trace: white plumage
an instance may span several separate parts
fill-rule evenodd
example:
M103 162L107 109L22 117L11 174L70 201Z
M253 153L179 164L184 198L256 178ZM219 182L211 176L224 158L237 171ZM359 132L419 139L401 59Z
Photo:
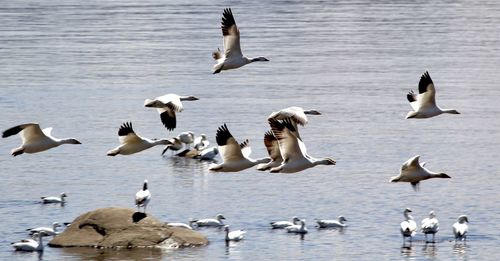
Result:
M224 53L221 53L220 50L213 52L212 56L216 60L216 64L213 67L213 73L215 74L220 72L223 70L235 69L243 66L249 63L260 61L270 61L264 57L248 58L243 56L240 45L240 34L235 22L232 12L230 8L226 8L223 12L221 27L223 35Z
M199 227L217 227L224 226L224 224L222 220L226 219L225 218L222 214L218 214L214 217L216 218L210 218L195 220L193 220L193 224L195 224Z
M143 106L148 107L157 108L158 113L160 114L160 118L164 126L170 131L174 130L176 127L176 113L183 111L183 105L181 101L191 101L198 100L198 98L194 96L180 96L176 94L165 94L167 95L160 96L153 99L146 99Z
M400 225L400 231L403 237L403 242L404 242L406 237L409 237L411 243L412 237L416 234L417 226L416 222L414 221L412 216L409 213L413 211L407 207L404 211L404 215L405 219Z
M33 236L37 238L39 240L28 239L22 240L18 242L12 243L12 247L17 251L43 251L43 240L42 242L43 233L35 233Z
M433 238L432 242L435 242L435 235L439 230L439 222L435 215L434 211L432 211L429 213L429 217L422 220L421 223L421 229L424 234L425 234L426 242L428 242L427 239L427 234L432 234Z
M65 203L65 198L67 197L66 193L61 193L59 197L53 196L45 197L41 197L42 203L46 204L53 203Z
M466 241L466 239L468 231L468 222L469 224L468 217L465 215L461 215L460 217L459 215L457 222L453 224L453 232L455 237L455 241L459 240L462 241Z
M208 147L210 143L206 137L206 135L204 134L200 134L200 136L195 138L194 143L194 148L199 151L201 151L207 148L209 148Z
M291 106L293 107L288 107L278 111L272 113L268 116L268 120L272 119L274 120L281 121L289 119L291 123L295 130L293 133L297 138L301 139L298 129L298 125L305 126L308 122L307 115L321 115L320 111L314 110L304 110L303 108L295 106Z
M434 117L443 113L456 114L460 114L459 112L453 109L442 109L436 104L435 97L436 91L432 80L427 70L421 77L419 84L419 93L417 96L412 90L407 94L407 98L411 105L414 110L407 113L406 119L413 118L419 118L417 119Z
M146 213L146 208L151 199L151 194L149 190L148 189L148 179L144 180L143 188L136 193L135 200L135 204L137 207L139 212L140 207L143 207L144 209L144 213Z
M342 228L348 226L343 222L348 221L342 216L340 216L336 219L338 220L330 220L320 219L316 220L317 223L319 228Z
M419 162L420 155L416 155L408 160L401 166L400 170L400 174L397 176L391 177L390 182L409 182L415 190L418 190L419 184L420 181L425 180L432 178L452 178L444 173L439 173L433 172L424 167L425 163L421 164Z
M57 233L57 228L62 226L57 222L53 222L52 227L40 227L28 229L26 230L31 234L39 233L43 233L43 235L52 236L56 235L58 232Z
M164 139L158 140L154 140L142 137L137 135L133 130L131 122L126 122L120 126L118 133L119 139L121 145L112 150L108 151L107 154L109 156L115 156L119 154L124 155L128 155L136 153L150 148L154 146L161 145L166 145L171 144L169 140Z
M225 225L224 229L225 229L226 234L225 239L227 241L239 241L243 239L245 233L247 232L244 230L240 230L230 231L229 229L229 225Z
M305 224L305 220L303 219L298 222L301 224L298 224L290 226L285 227L285 230L289 233L304 234L308 233L308 230Z
M71 138L60 139L56 138L51 135L52 128L46 128L41 130L39 125L36 123L28 123L16 126L6 130L2 133L2 137L5 138L20 133L22 141L22 145L19 147L12 150L11 153L14 157L15 156L25 153L35 153L40 152L59 146L63 144L81 144L77 139Z
M294 216L293 218L292 216L292 221L280 221L270 222L270 226L271 225L273 229L281 229L285 228L289 226L296 225L300 220L298 217Z

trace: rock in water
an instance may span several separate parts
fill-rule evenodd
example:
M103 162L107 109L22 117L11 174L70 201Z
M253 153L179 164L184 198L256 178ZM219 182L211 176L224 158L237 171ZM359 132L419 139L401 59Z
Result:
M160 221L149 214L141 213L131 209L110 207L111 208L103 208L88 212L77 217L66 230L52 239L48 245L52 247L86 247L115 248L124 247L128 248L141 247L173 247L173 248L205 245L209 242L206 237L198 232L186 229L173 227L168 227L165 222Z

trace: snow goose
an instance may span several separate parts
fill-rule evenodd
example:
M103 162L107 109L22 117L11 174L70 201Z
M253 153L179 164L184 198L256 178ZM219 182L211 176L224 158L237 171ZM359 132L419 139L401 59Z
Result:
M204 149L204 150L200 152L198 157L200 160L213 161L215 157L219 154L218 148L216 147L212 147L210 148Z
M265 163L269 162L270 158L256 159L252 159L248 157L251 153L251 149L248 140L246 140L242 143L238 144L235 138L232 136L227 127L226 123L218 128L216 135L216 139L221 156L224 162L220 164L212 164L209 168L209 170L220 172L235 172L243 170L254 166L260 163Z
M47 227L40 227L28 229L26 230L31 234L39 233L43 232L44 235L49 236L53 236L57 234L58 234L57 229L57 227L61 227L61 225L57 222L53 222L52 227L53 228Z
M453 231L455 238L455 242L458 240L463 241L461 240L466 241L467 234L468 230L468 222L469 224L468 218L466 215L462 215L458 217L458 221L457 222L453 224Z
M133 130L131 122L126 122L121 125L118 132L119 140L121 145L114 149L107 152L107 156L115 156L119 154L124 155L128 155L133 154L158 145L166 145L171 144L169 140L164 139L160 139L160 140L144 138L137 135Z
M278 141L272 132L273 131L267 131L264 135L264 144L270 157L271 161L267 163L262 163L257 166L257 170L262 170L262 171L271 169L272 168L277 167L281 165L283 161L279 147L279 145Z
M273 229L282 229L287 227L290 226L296 225L300 220L298 217L294 216L293 218L292 216L292 221L280 221L270 222L270 226L271 225Z
M308 230L306 226L305 225L305 219L303 219L298 222L301 224L298 224L290 226L285 227L286 231L289 233L304 234L308 233Z
M147 179L145 179L143 184L143 188L136 193L135 200L135 204L137 207L139 212L140 207L143 207L144 208L144 212L142 213L146 213L146 208L151 198L151 194L149 190L148 189L148 183Z
M247 232L244 230L240 230L230 231L229 229L229 225L225 225L224 228L226 234L225 238L226 242L231 241L239 241L243 239L244 235Z
M342 216L340 216L336 219L338 220L325 220L320 219L316 220L317 223L319 228L343 228L347 226L344 222L344 221L348 221Z
M297 125L305 126L308 123L307 115L321 115L320 111L314 110L304 110L302 107L292 106L272 113L268 116L268 120L272 119L280 121L287 119L289 119L295 130L294 133L297 138L301 139L298 130Z
M173 151L177 151L183 148L183 144L178 137L174 137L168 140L169 144L168 143L162 152L162 156L163 155L167 152L166 151L170 149L173 153Z
M401 167L399 175L391 177L390 182L410 182L415 191L417 191L419 187L419 181L426 180L432 178L452 178L444 173L437 173L429 171L428 169L424 167L425 163L421 164L419 162L420 155L416 155L405 162Z
M37 241L32 239L26 239L19 242L13 243L11 243L13 248L17 251L43 251L43 244L42 237L44 236L43 232L39 233L34 233L36 234L32 235L38 239Z
M194 133L191 131L186 131L188 132L183 132L178 135L177 137L182 143L186 144L189 149L190 145L191 144L194 142L195 138Z
M213 67L214 74L221 72L223 70L235 69L243 66L250 63L260 61L270 61L264 57L248 58L243 56L240 45L240 35L239 30L236 25L232 12L230 8L226 8L223 12L221 26L223 37L224 50L224 54L221 53L220 50L213 52L212 56L216 60L216 64Z
M269 121L273 134L278 139L279 147L283 161L280 166L271 168L271 173L292 173L300 171L319 165L334 165L336 164L335 160L328 158L316 159L308 155L306 149L305 144L292 133L297 130L293 126L289 118L282 121L278 121L274 119L270 119Z
M439 228L439 222L435 215L434 211L430 211L429 216L429 217L422 220L421 223L421 229L422 231L425 235L426 243L428 242L427 239L427 234L432 234L433 237L432 242L433 244L435 241L435 234L438 232Z
M194 143L194 148L199 151L201 151L205 149L209 146L210 142L207 139L205 134L200 134L200 136L195 138Z
M407 98L411 105L414 110L407 113L406 119L413 118L428 118L433 117L439 115L443 113L456 114L460 114L459 112L453 109L441 109L436 103L435 98L436 92L435 87L431 78L427 70L421 77L419 84L419 95L416 95L412 90L407 94Z
M209 218L196 220L192 220L192 223L197 225L199 227L219 227L224 226L224 224L222 220L226 219L225 218L222 214L218 214L214 217L216 218Z
M6 130L2 133L2 137L5 138L20 133L22 141L22 145L20 147L16 148L11 151L12 156L16 156L25 153L35 153L40 152L59 146L63 144L81 144L77 139L71 138L59 139L52 136L51 133L53 128L46 128L41 131L39 124L35 123L28 123L16 126Z
M405 219L400 225L400 230L403 237L403 244L405 241L405 237L409 237L411 244L412 238L416 233L417 225L415 221L414 221L412 216L409 213L413 211L407 207L404 211L404 215Z
M192 101L199 100L196 96L180 96L176 94L165 94L167 95L160 96L153 99L146 99L144 103L145 107L157 108L157 110L160 115L161 120L164 126L170 131L174 130L176 127L176 112L178 113L183 111L183 105L181 101Z
M67 197L66 193L62 193L61 192L60 197L53 196L45 197L41 197L42 202L43 204L56 203L60 203L62 204L66 202L65 199Z
M193 230L192 225L194 221L190 219L189 224L187 224L179 222L171 222L167 223L168 226L173 227L177 227Z

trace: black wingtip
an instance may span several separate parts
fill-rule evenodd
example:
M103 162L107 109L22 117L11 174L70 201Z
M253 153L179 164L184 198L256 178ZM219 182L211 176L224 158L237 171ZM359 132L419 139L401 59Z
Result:
M176 118L174 113L174 117L173 118L170 114L169 116L169 111L166 111L162 113L161 112L160 117L162 122L165 127L169 131L173 131L176 127Z
M427 91L427 87L429 84L433 84L433 82L427 70L425 73L423 73L420 79L419 84L419 93L421 94Z
M236 24L232 12L233 11L229 8L225 8L223 12L222 20L221 24L221 28L223 32L223 35L229 35L229 30L228 32L229 27L230 27Z
M132 124L131 122L124 122L120 127L118 133L119 136L125 136L129 134L130 133L134 133L133 129Z
M227 140L232 137L233 137L229 131L227 127L226 123L225 123L219 127L216 133L216 141L219 146L223 146L227 144Z
M413 92L414 91L410 91L407 95L407 98L410 103L413 102L417 101L416 100L416 98Z
M18 126L16 126L6 130L2 133L2 138L6 138L10 136L15 135L22 131L23 129L20 125Z

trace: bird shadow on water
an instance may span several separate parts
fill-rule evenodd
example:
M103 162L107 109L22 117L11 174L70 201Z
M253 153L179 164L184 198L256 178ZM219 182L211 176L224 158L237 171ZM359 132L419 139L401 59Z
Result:
M134 223L136 223L140 221L146 217L148 216L144 213L140 212L136 212L132 215L132 219Z

